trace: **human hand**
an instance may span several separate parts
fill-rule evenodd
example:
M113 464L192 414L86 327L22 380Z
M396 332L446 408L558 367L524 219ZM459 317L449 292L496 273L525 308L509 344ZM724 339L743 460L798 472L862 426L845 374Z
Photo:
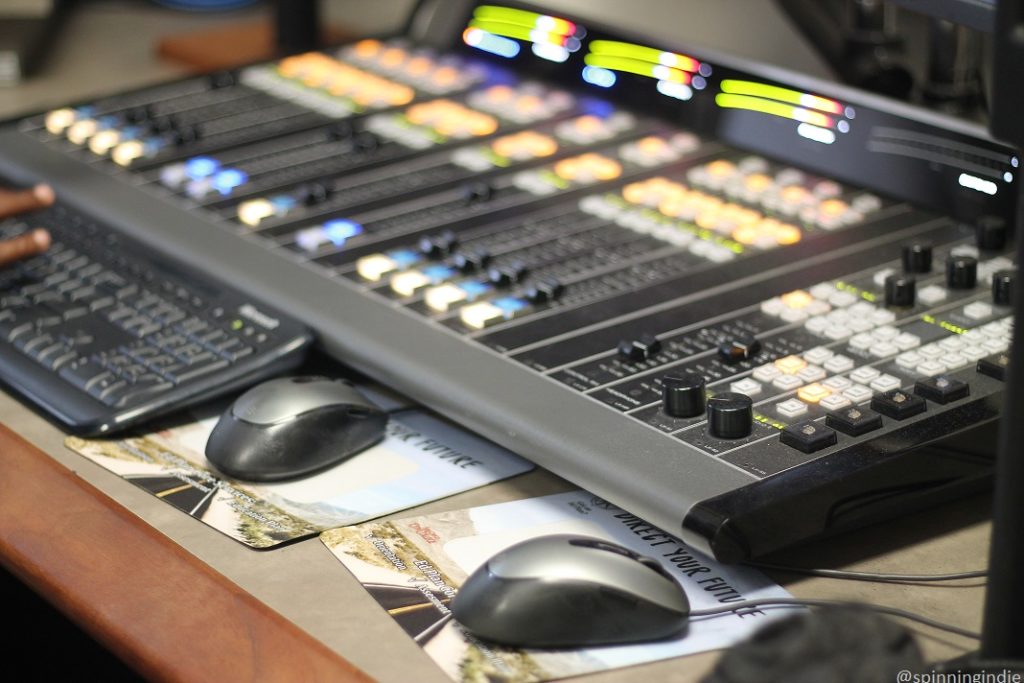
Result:
M51 205L55 198L52 188L47 185L38 185L30 189L20 191L0 189L0 219L35 210ZM43 229L37 229L8 240L0 240L0 268L20 259L28 258L43 252L49 247L51 240L49 233Z

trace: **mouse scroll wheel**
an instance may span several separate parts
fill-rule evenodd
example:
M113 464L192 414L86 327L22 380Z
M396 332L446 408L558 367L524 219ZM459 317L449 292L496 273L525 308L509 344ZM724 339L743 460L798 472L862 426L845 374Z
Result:
M626 548L613 544L604 542L597 539L586 539L580 538L570 540L569 543L573 545L592 548L611 552L635 559L639 558L640 556Z
M640 563L658 573L658 574L671 579L671 576L656 559L641 555L636 558Z
M372 412L369 409L361 407L349 407L346 414L350 417L359 418L365 418L370 416Z

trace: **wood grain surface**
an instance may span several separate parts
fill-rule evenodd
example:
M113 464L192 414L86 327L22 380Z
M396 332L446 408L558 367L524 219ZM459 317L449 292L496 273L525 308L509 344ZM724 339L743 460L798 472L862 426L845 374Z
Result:
M0 424L0 563L138 672L151 680L184 681L371 681L370 677L145 523L10 430Z

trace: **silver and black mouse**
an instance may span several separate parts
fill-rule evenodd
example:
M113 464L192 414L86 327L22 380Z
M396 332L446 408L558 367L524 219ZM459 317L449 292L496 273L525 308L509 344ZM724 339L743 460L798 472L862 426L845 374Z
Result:
M282 481L308 475L337 464L359 453L383 438L388 418L387 414L368 400L348 382L320 377L298 377L271 380L256 386L240 396L221 417L209 437L206 447L207 460L219 471L233 478L256 482Z
M684 590L653 558L645 557L619 545L594 538L574 535L553 535L526 540L495 555L470 575L450 605L454 618L471 633L486 640L515 647L554 648L623 644L661 639L681 633L686 625L690 609Z

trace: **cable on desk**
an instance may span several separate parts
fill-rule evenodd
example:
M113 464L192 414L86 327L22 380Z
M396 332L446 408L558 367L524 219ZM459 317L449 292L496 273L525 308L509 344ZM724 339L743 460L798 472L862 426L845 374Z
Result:
M980 641L981 634L935 620L927 617L897 608L858 602L831 600L788 598L767 598L737 602L727 606L692 611L689 616L695 618L710 616L716 616L740 610L758 607L771 606L828 607L859 607L890 615L907 619L944 631Z
M867 572L829 569L806 568L758 562L752 562L747 565L760 569L774 570L806 575L849 580L890 583L942 582L987 577L989 571L985 569L955 573L939 574L906 574Z

